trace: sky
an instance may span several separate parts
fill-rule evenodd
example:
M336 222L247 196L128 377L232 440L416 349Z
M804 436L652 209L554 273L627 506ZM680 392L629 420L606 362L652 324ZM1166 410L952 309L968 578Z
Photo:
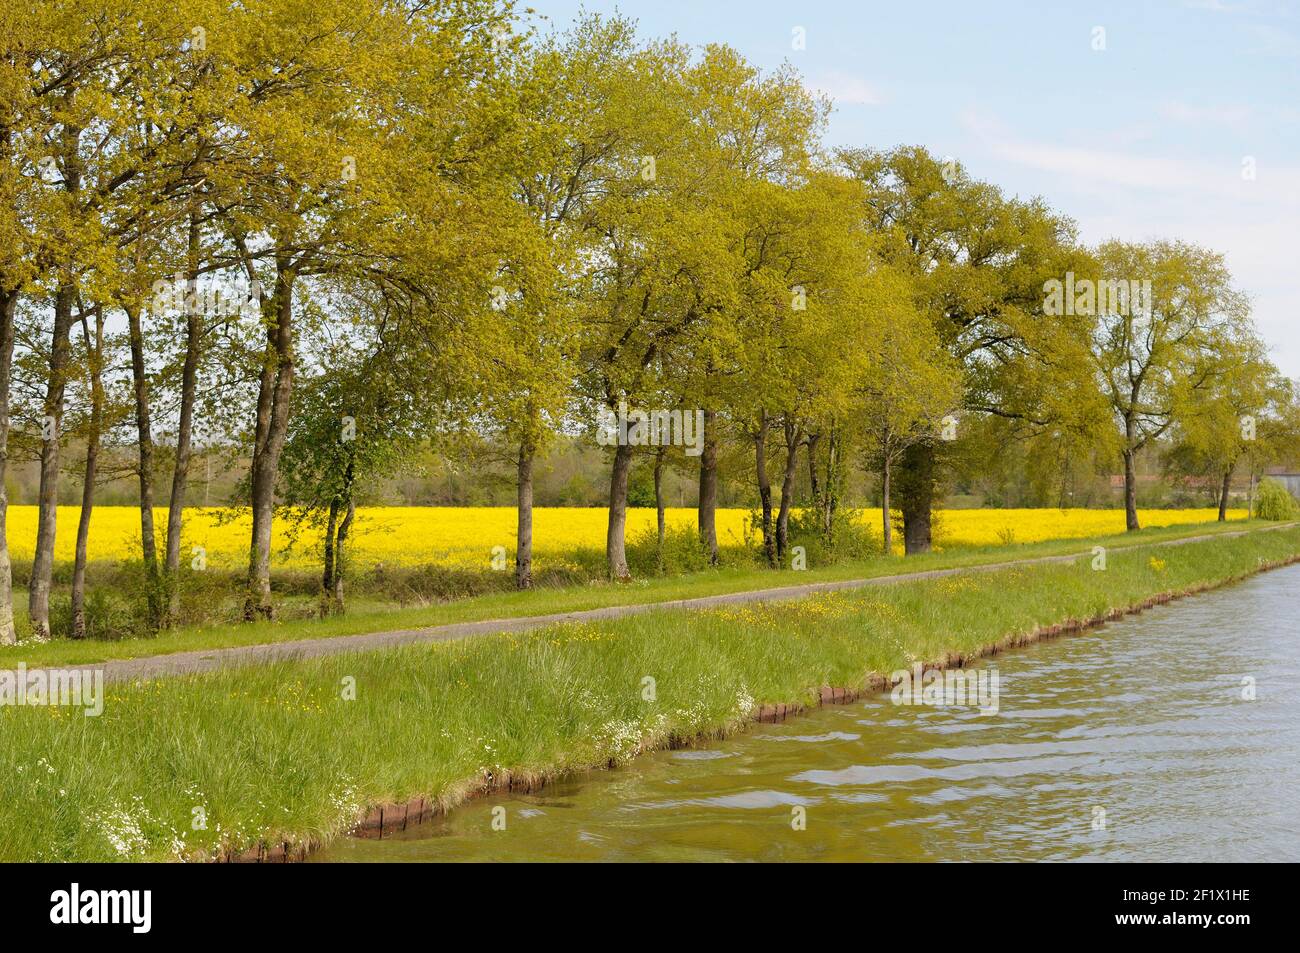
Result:
M1256 323L1283 373L1300 379L1300 40L1300 0L928 0L806 0L799 2L684 0L523 0L544 19L538 28L563 29L581 9L630 16L646 38L674 35L687 44L727 43L764 70L787 61L836 104L829 123L828 144L882 148L914 143L960 160L970 173L1020 197L1040 196L1076 222L1084 242L1181 238L1224 253L1239 289L1252 298ZM795 49L796 30L802 28L803 49Z

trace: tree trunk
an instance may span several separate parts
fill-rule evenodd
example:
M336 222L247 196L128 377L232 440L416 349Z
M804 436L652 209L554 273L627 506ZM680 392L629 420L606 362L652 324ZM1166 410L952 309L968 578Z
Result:
M324 545L322 583L320 603L320 615L323 619L330 614L335 580L335 537L338 519L339 500L335 498L330 501L323 541Z
M350 534L350 529L355 517L355 499L349 490L349 499L345 515L338 528L335 556L332 602L333 612L342 615L345 611L344 582L348 563L348 541Z
M168 598L167 625L174 624L178 609L178 578L184 505L191 458L192 424L193 410L196 397L196 378L203 324L203 318L197 303L197 272L199 265L199 232L197 217L191 216L189 241L189 257L190 275L187 288L187 302L194 301L187 309L185 358L183 362L175 464L168 513L165 560Z
M716 430L716 411L704 410L704 437L699 472L699 494L697 510L697 523L700 540L708 555L710 564L717 565L719 558L716 524L718 477L717 461L718 453L718 442Z
M1131 449L1124 449L1123 454L1124 466L1126 523L1127 531L1133 532L1140 529L1137 511L1136 491L1135 451Z
M345 572L345 545L355 514L354 479L354 459L349 459L344 474L342 490L330 500L324 537L323 569L320 613L322 618L332 614L342 614L344 610L343 593L343 579ZM340 508L344 508L344 518L339 522ZM345 509L343 500L347 500Z
M666 504L663 490L662 479L663 464L666 452L666 448L662 446L656 451L654 470L654 485L656 504L657 530L657 559L659 571L664 572L664 548L666 532Z
M267 313L267 345L260 382L251 476L252 527L247 592L243 616L246 621L273 617L270 580L270 563L275 494L280 457L286 439L295 366L292 319L294 274L282 258L277 263L276 286Z
M776 537L778 559L783 565L789 550L789 521L793 505L795 477L798 465L798 452L802 441L800 429L787 414L784 419L783 424L786 452L779 512L777 520Z
M821 433L808 435L806 442L808 459L811 497L814 506L820 507L820 482L817 470L817 453L821 438Z
M905 550L907 555L930 552L932 544L932 512L935 493L935 448L931 443L919 442L906 447L901 458L901 471L898 477L896 489L902 514Z
M49 612L56 528L62 418L64 413L67 368L69 360L73 308L77 295L76 280L69 261L60 275L55 297L49 372L43 409L37 532L29 591L29 619L33 635L44 640L49 637ZM74 203L81 188L82 165L78 146L83 129L65 123L62 139L64 188ZM70 106L72 96L70 92L64 95Z
M518 590L532 589L533 511L533 463L535 450L528 438L520 442L517 469L517 533L515 581Z
M14 346L16 309L19 296L18 290L0 287L0 645L15 644L17 640L12 593L12 567L8 548L6 523L8 502L6 485L8 450L8 437L10 426L10 403L12 360Z
M1219 498L1218 521L1222 522L1226 521L1226 516L1228 505L1230 488L1233 471L1231 466L1224 471Z
M103 419L104 393L102 384L103 318L102 308L96 308L96 329L93 341L85 314L81 316L86 345L88 369L90 375L91 409L87 438L82 500L76 536L74 566L71 588L71 638L80 639L86 637L85 602L85 586L89 530L94 503L95 482Z
M890 494L891 466L890 453L887 449L882 456L882 467L881 471L882 481L882 551L887 557L892 551L892 527Z
M769 565L776 569L780 563L773 524L772 492L766 464L766 438L769 427L769 420L764 409L760 413L758 428L753 436L755 446L757 478L762 514L762 534L764 553Z
M121 306L127 314L132 366L137 432L139 490L142 554L146 576L149 632L157 631L161 623L161 604L153 509L153 453L148 380L144 360L144 350L140 306L134 303L125 303Z
M828 544L833 542L834 522L838 507L838 495L840 487L840 462L841 438L833 423L829 429L826 465L826 478L823 492L822 523L823 536Z
M38 522L29 594L29 614L33 635L42 639L49 638L49 609L52 580L60 458L61 431L69 356L73 306L76 296L76 286L65 276L55 295L52 344L42 426L43 439L40 456L40 477L38 497Z
M611 578L616 581L628 581L631 577L626 561L625 534L628 484L633 448L621 442L616 449L612 466L608 516L607 541L606 550L608 569Z

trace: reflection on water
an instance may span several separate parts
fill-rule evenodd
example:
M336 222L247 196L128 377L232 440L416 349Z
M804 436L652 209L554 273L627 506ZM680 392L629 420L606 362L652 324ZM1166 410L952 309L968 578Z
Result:
M1171 604L1085 634L1055 640L999 657L1000 712L988 718L974 710L894 706L887 694L819 711L693 750L650 754L623 768L555 784L534 795L498 796L472 802L448 816L385 841L344 840L316 859L344 861L687 860L1300 860L1300 602L1300 566L1262 574L1242 584ZM492 808L506 807L507 830L492 830ZM1255 678L1256 701L1243 700L1243 676ZM791 829L798 807L806 811L806 830Z

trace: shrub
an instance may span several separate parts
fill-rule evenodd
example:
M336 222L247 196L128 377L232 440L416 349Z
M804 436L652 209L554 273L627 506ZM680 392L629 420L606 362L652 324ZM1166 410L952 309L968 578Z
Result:
M1300 518L1300 507L1283 484L1276 480L1265 478L1259 485L1256 492L1254 515L1260 519L1281 521Z
M135 607L129 595L116 589L103 586L88 586L85 592L84 613L85 637L89 639L111 640L146 637L149 633L141 615L135 611ZM56 636L69 637L72 632L72 611L70 597L57 597L51 600L49 620L51 632Z
M863 560L880 554L881 538L875 534L858 509L844 508L837 510L833 518L829 541L822 525L822 513L815 507L795 508L790 515L790 546L804 546L809 569L849 560Z
M694 526L666 526L662 555L662 566L660 560L657 527L648 527L627 540L626 553L630 571L637 577L665 574L670 575L699 571L709 568L709 557Z

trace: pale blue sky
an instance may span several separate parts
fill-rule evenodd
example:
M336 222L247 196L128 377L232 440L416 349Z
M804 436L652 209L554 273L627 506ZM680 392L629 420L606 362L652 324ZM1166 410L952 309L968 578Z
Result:
M830 142L879 147L911 142L960 159L972 173L1020 196L1040 195L1078 222L1085 241L1178 237L1225 251L1239 287L1253 297L1257 322L1283 372L1300 378L1300 8L1300 0L969 0L894 2L838 0L720 2L525 0L561 28L583 7L594 12L619 11L637 20L644 36L676 35L688 44L727 42L760 67L772 68L787 60L837 104L830 122ZM806 50L792 50L792 30L805 30ZM1244 157L1253 157L1257 177L1247 181L1242 174ZM1093 50L1096 27L1105 30L1105 50Z

